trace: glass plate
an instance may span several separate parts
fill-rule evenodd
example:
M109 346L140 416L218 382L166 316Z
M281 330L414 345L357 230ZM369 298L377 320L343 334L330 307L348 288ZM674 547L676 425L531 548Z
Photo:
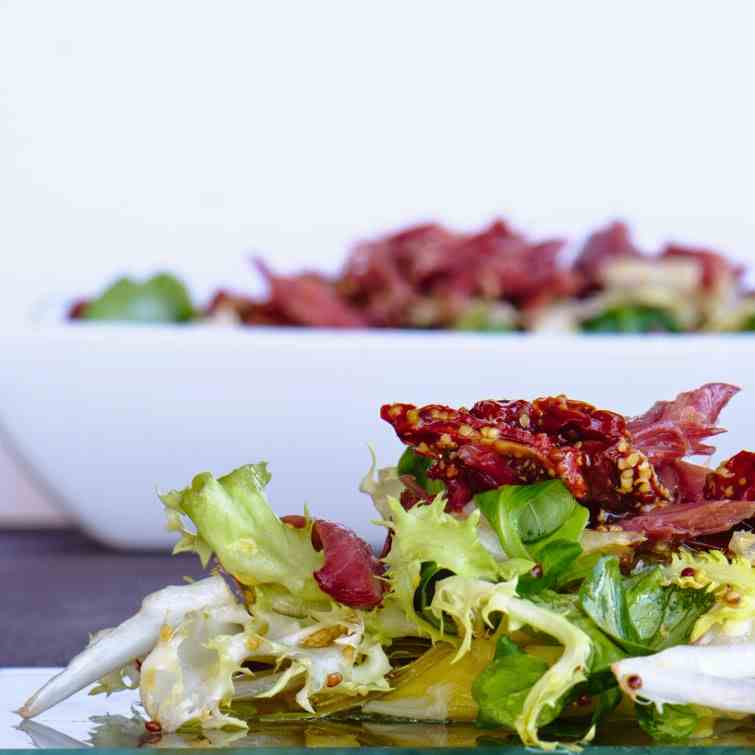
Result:
M255 750L256 755L295 755L316 747L356 755L357 748L368 747L376 754L383 750L393 754L398 750L409 755L435 751L439 748L454 748L454 753L502 751L509 755L522 755L531 751L514 743L510 744L497 732L492 736L475 726L462 724L452 725L412 723L315 721L286 724L253 724L247 733L218 732L207 735L169 735L151 734L144 728L144 718L135 692L123 692L112 696L77 694L32 721L23 721L13 712L58 669L45 668L0 669L0 753L22 749L70 750L91 749L127 751L147 748L182 749L229 748L229 753ZM600 744L588 747L587 755L638 755L642 753L681 755L688 751L700 754L703 748L712 755L752 755L755 750L755 731L748 733L738 731L717 740L714 746L702 739L694 746L653 746L636 727L625 731L617 724L612 732L610 725L602 735L606 741L619 740L623 745Z

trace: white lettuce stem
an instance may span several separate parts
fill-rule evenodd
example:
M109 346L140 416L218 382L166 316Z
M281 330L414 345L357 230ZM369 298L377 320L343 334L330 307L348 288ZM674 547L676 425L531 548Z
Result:
M634 699L645 700L661 706L666 703L677 704L694 704L731 712L755 713L755 642L731 645L707 646L678 646L651 656L628 658L613 664L612 670L623 690Z
M139 612L115 628L103 633L91 644L75 657L63 671L51 679L26 702L18 712L24 719L36 716L91 684L103 676L120 668L150 652L158 640L161 627L167 625L174 629L189 611L225 604L229 601L230 590L221 577L215 576L183 586L168 586L146 597Z

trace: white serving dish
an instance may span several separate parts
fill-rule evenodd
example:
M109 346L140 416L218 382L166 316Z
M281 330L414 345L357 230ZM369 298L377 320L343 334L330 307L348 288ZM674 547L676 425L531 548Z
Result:
M184 486L201 470L221 474L249 461L268 460L273 476L268 494L277 513L301 512L305 502L315 515L342 522L376 545L383 532L369 523L375 517L369 500L356 489L369 464L368 443L375 446L381 466L393 464L403 449L390 427L379 419L380 404L395 401L468 405L481 398L528 398L559 393L630 414L641 412L655 401L710 381L734 382L744 389L724 413L721 422L732 430L719 438L717 459L755 443L755 338L748 336L550 336L243 328L60 324L42 325L0 335L0 421L20 457L82 528L104 543L123 548L168 547L175 537L164 530L162 508L155 491Z

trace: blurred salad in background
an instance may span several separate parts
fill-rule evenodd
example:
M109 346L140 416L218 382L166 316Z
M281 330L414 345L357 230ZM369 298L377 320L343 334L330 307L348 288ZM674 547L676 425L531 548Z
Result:
M420 225L355 245L339 274L330 277L313 271L292 275L277 275L261 260L256 264L267 285L267 295L255 298L240 292L219 290L207 305L193 305L184 285L173 276L164 273L142 282L121 278L96 297L77 302L69 312L70 318L90 321L171 322L205 321L246 325L351 328L438 329L497 333L519 331L573 331L591 333L660 333L752 331L755 327L755 297L743 284L743 267L708 249L669 244L653 255L638 249L625 224L617 222L592 234L571 262L564 261L565 240L533 241L498 219L477 233L461 233L436 224Z

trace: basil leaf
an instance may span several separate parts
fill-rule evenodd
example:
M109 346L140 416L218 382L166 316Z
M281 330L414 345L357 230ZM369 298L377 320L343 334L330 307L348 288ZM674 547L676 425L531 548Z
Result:
M608 309L602 313L581 323L581 328L584 332L597 333L638 333L667 332L676 333L681 331L679 324L672 314L661 308L642 305L624 305Z
M537 604L559 613L589 636L593 646L589 669L591 674L596 674L610 670L611 665L627 656L626 652L614 643L580 607L578 596L573 594L560 594L550 590L546 590L528 598Z
M642 728L646 732L656 741L669 743L687 739L695 732L700 720L694 709L687 705L665 704L661 713L654 704L635 704L635 710L638 722Z
M588 524L589 518L589 509L577 504L569 516L558 529L545 537L533 543L528 543L526 547L529 551L533 559L541 559L543 550L549 547L553 542L564 541L578 543L582 532Z
M479 707L478 724L482 726L491 727L505 726L514 730L516 721L521 713L526 699L533 685L545 674L549 667L547 662L543 659L525 654L516 644L507 639L504 645L500 639L497 646L495 657L481 673L472 685L472 694ZM560 709L546 708L538 721L539 726L549 723L560 713Z
M715 600L714 596L703 589L690 589L672 585L664 585L660 567L650 567L630 577L624 577L620 572L618 559L614 556L604 556L596 564L592 572L585 580L579 592L580 606L602 630L629 652L635 654L647 654L686 642L697 619L711 608Z
M525 558L536 561L539 553L552 542L558 540L577 541L590 513L578 504L561 480L549 480L544 482L521 486L507 485L475 496L475 502L497 533L503 549L510 558Z
M554 586L561 575L567 571L582 553L582 549L578 543L565 540L556 540L551 542L543 549L538 554L539 561L536 568L540 571L539 577L531 573L520 576L517 585L517 592L524 597L537 593Z
M558 577L556 588L561 588L575 582L581 582L592 573L595 565L604 554L600 552L591 553L580 555L572 565Z
M627 640L634 641L637 636L632 626L627 605L624 596L624 586L617 558L604 556L596 564L591 574L584 582L579 593L580 606L606 634L618 641Z
M517 521L520 538L525 543L532 543L554 532L565 523L578 504L561 480L549 480L525 486L506 486L503 495L507 495L518 514Z
M497 640L494 655L494 660L512 655L524 654L522 650L515 642L505 635L501 635Z
M100 296L85 305L81 318L87 320L114 321L125 321L151 323L186 322L194 317L194 310L189 294L183 283L173 276L166 274L158 274L143 282L137 282L129 278L121 278L114 283Z

